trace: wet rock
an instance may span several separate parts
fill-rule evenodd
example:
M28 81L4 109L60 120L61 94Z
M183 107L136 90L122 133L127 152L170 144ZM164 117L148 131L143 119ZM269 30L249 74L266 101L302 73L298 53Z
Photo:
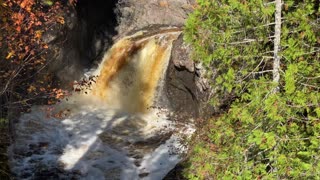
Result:
M212 91L209 86L208 81L205 77L206 71L201 64L194 62L191 58L191 53L192 49L183 42L183 33L174 43L172 51L171 61L168 68L166 77L165 82L164 95L168 98L162 104L168 104L170 109L175 113L171 114L171 118L185 122L189 120L193 120L199 118L204 118L208 117L212 115L214 110L208 102L211 96Z
M178 70L186 70L192 73L195 71L195 65L194 61L190 58L191 47L183 42L183 39L182 34L174 43L174 47L172 53L172 61L175 66Z
M138 177L143 178L149 175L149 173L142 173L138 175L140 176Z
M21 174L21 176L20 177L25 179L26 178L32 177L32 173L27 173L29 172Z
M49 146L49 142L39 142L38 146L40 147L38 148L47 148Z
M139 167L141 164L141 160L135 160L134 162L135 166Z
M122 170L119 168L112 168L114 169L110 169L106 171L105 172L105 180L120 180L120 175Z

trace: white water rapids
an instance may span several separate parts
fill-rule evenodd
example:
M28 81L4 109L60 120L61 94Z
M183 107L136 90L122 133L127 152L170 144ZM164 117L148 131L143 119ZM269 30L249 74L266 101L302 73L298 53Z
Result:
M34 106L31 112L21 116L15 130L15 141L10 148L12 170L19 179L77 179L100 180L108 179L135 180L139 179L152 180L163 179L168 172L181 160L180 156L186 149L181 140L183 136L189 136L194 130L191 125L178 123L169 117L170 110L154 107L161 96L162 84L171 53L172 43L181 32L173 31L140 38L136 35L125 38L114 45L105 56L99 68L93 74L100 75L96 85L91 88L87 93L76 93L64 100L60 103L52 106ZM59 119L48 114L48 109L52 109L52 113L59 113ZM139 40L131 40L135 38Z

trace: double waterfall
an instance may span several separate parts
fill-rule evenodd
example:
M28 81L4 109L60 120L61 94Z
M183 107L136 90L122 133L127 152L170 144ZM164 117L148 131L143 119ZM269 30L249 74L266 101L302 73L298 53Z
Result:
M114 44L112 48L108 50L98 68L87 73L91 77L97 77L91 85L86 90L74 93L57 104L52 106L34 106L31 112L21 116L15 130L15 141L9 149L11 167L17 179L77 179L102 180L107 179L114 180L118 179L125 180L147 179L154 180L163 179L168 172L180 161L180 156L186 149L181 142L181 137L190 135L193 131L192 126L187 124L179 125L170 118L170 109L156 107L161 99L166 70L168 66L174 40L182 33L176 28L160 28L157 33L151 33L147 31L141 31L121 39Z

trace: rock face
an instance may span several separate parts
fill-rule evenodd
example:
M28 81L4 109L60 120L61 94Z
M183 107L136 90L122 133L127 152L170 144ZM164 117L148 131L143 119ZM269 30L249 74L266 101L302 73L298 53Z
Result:
M48 57L52 59L48 69L56 74L59 79L65 84L68 84L74 80L82 77L86 69L89 69L94 66L94 62L102 56L106 49L110 47L113 43L112 38L117 33L115 29L117 25L117 16L115 11L117 0L110 0L106 1L102 0L80 0L75 7L67 3L68 9L63 15L65 22L65 24L58 27L51 27L43 36L44 41L50 44L51 53Z
M125 0L120 0L118 5L117 11L120 15L118 18L119 26L117 27L118 33L120 36L125 34L131 31L147 27L148 26L157 24L169 26L183 26L186 19L188 15L192 11L195 4L195 0Z
M208 101L210 98L210 94L211 90L204 76L204 70L198 65L196 66L194 62L191 60L190 56L191 48L183 42L183 34L175 41L174 45L171 58L171 62L169 65L167 72L165 88L165 92L168 99L169 103L171 109L178 114L179 119L184 120L190 118L204 118L211 115L213 111L212 107L208 105Z

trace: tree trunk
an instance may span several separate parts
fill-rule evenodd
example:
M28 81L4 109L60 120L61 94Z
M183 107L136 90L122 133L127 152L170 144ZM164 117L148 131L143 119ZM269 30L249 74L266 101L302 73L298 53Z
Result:
M275 30L274 49L274 54L273 73L273 80L277 85L276 90L277 92L279 88L280 72L280 58L279 53L280 47L281 29L281 11L282 1L280 0L275 0L276 5L275 18Z

